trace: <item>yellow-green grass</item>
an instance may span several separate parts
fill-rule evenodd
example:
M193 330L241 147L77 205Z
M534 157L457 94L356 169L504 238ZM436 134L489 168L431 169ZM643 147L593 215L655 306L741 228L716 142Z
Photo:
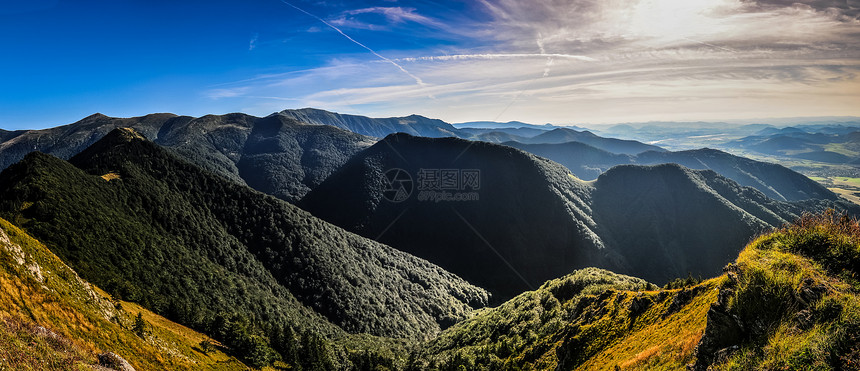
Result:
M846 177L831 177L830 179L837 183L843 183L847 185L860 186L860 178Z
M0 279L0 341L0 369L73 370L97 363L97 354L107 352L117 353L139 370L175 369L248 369L244 365L216 349L204 354L199 347L200 342L209 338L192 330L171 322L132 303L114 302L102 291L88 284L42 244L5 220L0 219ZM147 323L144 337L139 336L130 329L138 312Z
M855 157L860 156L859 152L848 149L843 143L830 143L825 145L824 145L823 149L826 151L838 153L850 157Z
M695 348L702 336L706 325L707 311L716 300L720 278L702 282L697 289L699 294L677 312L664 318L663 314L676 296L671 295L634 319L631 318L629 311L620 313L620 317L602 319L608 327L617 327L618 331L625 334L614 339L611 345L604 348L576 369L585 370L684 370L689 363L693 361ZM629 301L633 299L636 293L618 293L625 296L621 303L620 308L629 308Z
M848 189L837 187L830 187L829 190L839 195L845 199L856 204L860 205L860 197L854 194L858 192L857 190Z
M787 370L802 369L807 370L860 369L860 338L856 331L860 326L860 299L857 295L858 283L856 268L860 255L860 224L830 211L822 216L806 217L797 224L758 238L742 251L736 262L738 275L737 287L729 302L733 314L750 322L760 324L758 334L725 362L715 365L716 370L746 370L750 369ZM800 300L807 287L824 287L820 298ZM797 319L800 311L809 312L805 325Z

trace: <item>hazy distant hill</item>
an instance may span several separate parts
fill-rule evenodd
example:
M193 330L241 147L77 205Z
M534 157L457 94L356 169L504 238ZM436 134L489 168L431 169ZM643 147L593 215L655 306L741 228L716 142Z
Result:
M692 169L712 170L744 186L753 187L774 199L784 201L794 201L810 199L821 199L836 200L837 196L818 183L794 171L779 165L752 160L711 149L704 149L674 152L668 151L647 151L634 156L614 154L577 142L554 144L523 144L516 142L502 143L552 160L564 165L578 177L587 180L595 179L601 173L616 165L629 164L654 165L665 163L676 163Z
M856 163L860 162L860 139L858 135L860 128L839 126L803 126L799 128L787 128L779 130L765 130L756 135L743 138L728 142L725 146L777 156L810 160L828 163L841 164Z
M747 240L763 229L792 220L804 210L814 211L826 206L851 207L834 201L819 200L801 205L774 201L754 189L743 187L711 171L694 171L675 165L651 167L629 166L616 168L601 176L592 184L577 180L561 165L506 146L448 138L440 139L419 138L406 135L391 135L356 156L302 200L301 205L323 219L432 261L505 298L532 285L579 267L597 266L659 282L691 272L704 275L715 274ZM478 169L481 178L477 201L420 201L421 169ZM396 203L386 200L384 174L393 168L402 169L412 177L415 187L410 198Z
M480 122L452 125L440 120L414 115L406 117L384 118L374 118L352 115L346 115L315 109L305 109L280 111L277 115L289 117L307 123L333 126L362 134L381 138L393 133L405 133L416 136L431 137L454 137L492 142L518 141L525 143L560 143L574 141L582 142L613 153L634 154L650 150L662 152L663 148L634 141L600 137L588 131L578 131L571 128L548 125L543 126L514 122L504 123Z
M470 122L456 123L452 125L459 129L512 129L525 128L535 130L548 131L559 127L557 126L549 124L541 125L530 124L518 121L501 122L489 121L474 121Z
M155 114L132 118L113 118L97 114L72 124L49 129L13 132L15 136L0 143L0 169L5 168L35 150L67 159L81 151L117 127L132 127L151 140L173 150L194 163L240 184L247 184L254 188L289 201L297 200L341 165L353 154L373 143L371 138L328 126L309 125L281 116L259 118L243 114L209 115L197 118L167 114Z
M770 198L783 201L797 201L811 199L837 200L838 196L820 184L796 172L781 165L758 161L736 156L718 150L706 149L672 152L646 152L634 157L637 164L676 163L694 169L709 169L742 185L752 187L760 191Z
M621 154L630 154L632 155L647 151L663 151L665 150L657 146L645 144L637 141L600 137L588 131L577 131L572 129L562 128L558 128L536 136L526 139L526 143L562 143L575 141L587 144L609 152Z
M501 127L503 128L459 128L460 132L468 133L478 138L492 134L505 134L512 137L521 138L520 141L546 132L552 129L541 128L541 129L527 127L507 128ZM492 141L490 140L480 139L486 141Z
M227 181L182 160L131 131L116 130L72 159L73 164L36 152L0 173L0 213L46 243L50 248L85 277L115 295L136 302L180 322L197 327L209 325L218 312L246 314L264 328L287 324L333 336L341 331L329 321L348 331L399 337L427 337L470 313L472 306L480 306L488 300L484 291L428 262L342 230L320 220L290 204Z

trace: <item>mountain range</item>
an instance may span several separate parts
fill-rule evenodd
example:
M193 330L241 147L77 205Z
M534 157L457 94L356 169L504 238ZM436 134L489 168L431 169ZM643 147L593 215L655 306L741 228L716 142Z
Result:
M197 118L167 114L155 114L131 118L111 118L98 113L75 123L50 129L10 132L0 146L0 169L8 167L34 150L67 159L91 145L115 128L128 127L201 167L236 182L289 201L298 200L311 188L318 184L350 157L373 143L372 138L324 125L310 125L276 115L260 118L243 114L209 115Z
M126 119L94 115L66 127L0 133L0 289L0 337L0 367L74 369L90 367L160 369L387 369L391 370L554 369L695 369L804 368L812 364L845 369L860 361L857 337L856 252L858 208L792 170L708 149L672 152L636 141L600 137L588 131L517 123L456 126L419 116L378 119L305 109L284 111L264 117L235 114L194 117L158 114ZM773 135L800 135L796 130L783 130Z
M783 201L796 201L810 199L825 199L834 200L838 197L822 185L784 166L749 159L713 149L704 148L696 150L678 151L646 151L634 156L608 152L579 142L573 142L554 144L525 144L518 142L505 142L504 145L514 147L555 161L565 166L577 177L587 180L593 180L613 166L625 164L653 165L667 163L676 163L691 169L712 170L744 186L753 187L773 199Z
M788 158L807 160L836 164L855 164L860 163L860 127L827 127L802 128L790 127L777 130L763 130L756 135L745 137L724 144L728 147Z
M306 196L299 205L320 218L367 237L374 238L402 250L427 259L491 291L497 299L506 299L543 281L581 267L598 266L660 283L685 274L710 275L717 273L750 238L767 229L793 220L805 212L831 207L858 213L857 206L830 198L783 203L708 170L698 171L675 165L613 167L593 182L582 182L561 165L507 146L449 138L424 138L395 133L357 155ZM426 183L441 176L443 170L479 172L479 188L441 188L439 182ZM408 175L413 186L411 196L392 203L385 192L400 183L386 181L391 168Z

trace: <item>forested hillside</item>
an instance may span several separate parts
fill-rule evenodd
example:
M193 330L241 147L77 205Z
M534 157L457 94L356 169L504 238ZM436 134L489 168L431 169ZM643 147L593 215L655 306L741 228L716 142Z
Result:
M232 183L185 162L129 130L116 130L71 160L73 164L36 152L0 174L0 213L39 238L83 276L116 297L137 302L176 321L200 329L209 329L236 313L245 317L252 329L275 346L273 333L288 327L337 339L346 331L415 339L427 338L468 315L472 308L486 304L488 294L430 263L336 228L285 202Z

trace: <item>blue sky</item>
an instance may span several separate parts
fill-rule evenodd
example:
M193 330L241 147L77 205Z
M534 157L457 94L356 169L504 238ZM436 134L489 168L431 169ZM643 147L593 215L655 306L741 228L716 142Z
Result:
M2 2L0 9L0 129L40 128L70 123L95 112L124 117L162 111L195 116L211 113L244 112L260 116L286 108L312 107L377 117L419 114L452 122L475 120L518 120L536 123L604 123L655 120L709 120L766 117L860 115L860 25L856 0L647 0L299 1L258 0L246 1L31 0Z

